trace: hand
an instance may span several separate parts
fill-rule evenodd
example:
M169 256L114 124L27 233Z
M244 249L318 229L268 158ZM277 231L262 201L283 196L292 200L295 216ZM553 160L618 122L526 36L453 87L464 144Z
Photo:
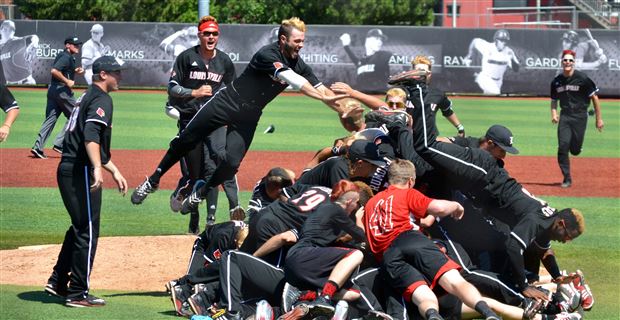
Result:
M75 83L75 81L68 79L66 83L66 84L69 88L73 88L73 87Z
M464 130L460 130L459 132L458 130L457 136L463 138L465 137L465 132Z
M602 132L603 131L604 123L602 119L597 119L596 122L596 127L599 132Z
M97 190L102 187L103 183L103 180L102 171L101 167L95 167L93 170L93 175L92 180L93 182L90 187L90 191L93 192Z
M351 38L349 34L347 33L343 33L340 37L340 39L342 43L343 46L349 46L351 42Z
M126 179L124 178L120 172L120 171L117 170L113 175L113 178L117 184L118 188L118 191L124 196L126 195L128 188Z
M607 56L605 54L601 54L598 59L598 62L601 64L605 64L607 61Z
M341 82L336 82L330 86L330 89L336 93L338 93L350 95L353 91L353 90L348 84Z
M323 95L321 101L326 104L330 106L334 109L338 111L339 115L343 113L340 106L336 101L347 97L350 95L344 94L339 94L341 95L337 95L329 96Z
M192 90L192 96L198 98L212 95L212 87L209 85L204 85L196 89Z
M31 46L38 47L39 41L39 37L36 35L32 35L31 39L31 43L33 45Z
M10 132L10 127L7 125L2 125L0 128L0 142L2 142L6 140L7 139Z
M578 276L577 273L572 273L568 275L562 275L552 280L553 283L560 284L568 284L570 283Z
M78 68L75 68L75 73L79 74L83 74L84 72L84 68L80 67L76 67Z
M551 121L553 124L557 124L559 121L559 117L556 113L555 115L552 115Z
M456 210L452 212L451 217L456 220L460 220L463 217L464 213L464 209L462 205L458 203L457 202L457 206Z
M550 300L548 296L543 292L535 287L531 286L527 286L521 293L526 297L537 300L538 301L549 302Z

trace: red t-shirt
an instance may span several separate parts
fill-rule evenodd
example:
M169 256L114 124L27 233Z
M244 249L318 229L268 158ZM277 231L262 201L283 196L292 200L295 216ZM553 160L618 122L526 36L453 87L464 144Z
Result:
M386 190L380 192L370 199L365 208L364 223L369 247L375 256L377 260L381 261L384 252L395 238L401 233L412 229L413 227L410 217L410 212L417 219L421 219L427 216L427 210L430 203L433 199L426 196L414 189L400 189L390 185Z

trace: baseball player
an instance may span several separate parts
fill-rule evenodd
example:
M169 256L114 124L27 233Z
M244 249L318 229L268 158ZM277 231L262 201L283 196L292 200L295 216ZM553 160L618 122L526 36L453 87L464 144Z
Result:
M389 76L390 71L389 67L389 63L392 53L381 49L387 37L380 28L371 29L367 32L364 45L365 49L365 54L363 58L358 58L351 48L351 36L347 33L342 34L340 38L345 51L356 67L357 80L356 85L359 90L367 92L382 93L386 91L386 82Z
M572 179L570 168L569 152L574 155L580 154L584 139L588 117L587 110L591 100L594 107L597 131L602 132L604 125L599 100L597 95L598 89L594 82L585 74L575 69L576 52L569 50L564 50L562 54L562 73L556 76L551 83L550 89L551 105L551 122L558 125L558 148L557 157L559 166L563 175L563 181L560 187L567 188L572 185ZM557 113L558 101L561 108L561 115Z
M46 117L40 128L37 138L31 150L32 155L37 158L45 159L47 158L43 151L45 144L55 125L61 113L68 118L77 104L72 89L75 83L75 74L83 74L85 69L76 66L75 56L80 52L80 47L82 43L79 38L74 36L67 38L64 42L65 50L58 54L55 59L51 71L51 81L48 89L46 111ZM65 129L58 134L54 142L54 150L62 153L62 146L65 132L69 121L65 125Z
M585 29L589 39L585 41L580 41L580 37L576 31L570 30L563 33L562 38L562 50L570 50L575 52L575 60L574 64L576 68L583 69L597 69L601 66L604 66L608 59L603 50L599 45L597 40L593 39L589 29ZM562 63L563 54L560 57L560 65Z
M390 285L402 294L404 299L417 305L420 313L427 319L439 319L437 299L431 290L438 284L448 292L457 296L468 306L476 310L487 319L500 319L487 305L476 288L464 280L458 271L460 266L440 252L437 246L419 231L415 231L410 219L410 213L420 220L428 216L462 218L464 208L456 202L429 198L412 188L415 183L415 167L410 161L397 159L393 161L388 170L390 187L374 196L365 206L364 224L369 247L378 261L382 261Z
M315 310L314 315L322 313L330 317L336 309L332 301L343 299L351 301L359 298L359 293L349 290L353 284L348 279L363 260L363 253L358 249L330 246L345 232L350 235L359 243L363 242L365 238L362 221L363 210L358 210L360 203L360 188L349 180L340 180L332 189L329 201L319 205L314 213L307 218L301 229L299 241L288 251L284 270L287 282L299 288L314 290L321 288L321 295L307 305ZM348 217L355 212L355 221Z
M109 92L118 90L122 66L115 58L106 56L95 61L93 65L93 85L88 88L79 105L74 110L69 121L62 156L57 173L58 184L63 201L71 219L71 225L67 231L54 269L44 289L48 293L66 298L66 305L72 307L92 307L106 305L104 300L90 294L90 275L96 251L99 232L103 177L102 167L112 174L120 192L124 195L127 191L127 182L119 170L111 160L110 146L112 130L113 106Z
M40 38L36 35L30 35L22 37L15 36L15 23L11 20L4 20L0 26L0 63L4 72L2 76L5 80L1 83L16 84L37 84L32 75L32 64L36 57L36 51Z
M514 52L507 44L511 37L506 29L501 29L496 31L493 37L493 43L487 41L480 38L474 38L470 44L468 53L464 60L467 67L470 66L474 52L477 51L481 54L481 69L476 77L476 81L484 94L497 95L501 94L501 88L505 71L509 67L516 72L519 70L520 64Z
M0 128L0 142L6 141L10 133L10 129L14 122L17 118L19 114L19 106L12 94L4 84L0 83L0 107L6 114L4 122Z
M176 59L170 79L168 87L169 98L168 105L175 107L179 112L179 132L183 132L193 118L198 112L203 102L211 98L215 92L231 83L235 75L234 65L226 53L216 48L219 38L220 30L216 19L211 16L205 16L198 22L198 28L200 44L183 51ZM226 128L221 126L209 134L209 143L214 147L205 151L205 145L203 141L207 136L198 137L200 142L193 146L184 156L184 161L188 169L189 179L192 186L205 176L207 168L206 161L225 152L225 140ZM189 233L198 233L199 227L199 217L198 208L191 211ZM144 199L139 196L144 191L136 190L132 195L132 203L139 204ZM213 224L215 220L215 210L211 210L207 217L207 224ZM217 202L217 192L214 199L210 199L209 205ZM229 180L233 180L236 187L236 180L233 175ZM238 206L238 199L234 205ZM221 157L226 157L224 153ZM233 192L235 196L237 192Z
M92 66L93 62L98 58L109 53L110 47L103 44L101 40L104 34L104 27L100 24L95 24L90 28L91 38L84 43L81 49L82 53L81 58L82 67L84 68L84 78L89 86L92 82L92 73L93 75Z
M257 182L253 190L251 198L249 201L247 214L252 221L253 216L273 202L279 199L282 193L282 189L291 186L295 180L295 173L289 169L279 167L275 167L270 169L266 176Z
M255 54L242 74L228 86L222 89L204 104L180 135L171 141L168 151L156 169L134 192L131 199L135 203L140 203L157 188L160 179L179 159L193 148L206 136L221 126L227 125L226 145L227 159L219 164L215 172L206 184L199 188L184 200L181 212L189 212L198 206L209 190L234 176L251 143L263 108L289 85L310 97L321 101L336 111L340 111L335 101L345 96L332 94L316 77L309 66L300 58L299 53L304 45L306 25L298 18L292 18L283 21L280 27L278 42L264 46Z

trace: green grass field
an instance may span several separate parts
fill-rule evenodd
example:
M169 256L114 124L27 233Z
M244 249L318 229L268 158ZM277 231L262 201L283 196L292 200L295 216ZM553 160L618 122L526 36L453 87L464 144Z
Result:
M596 304L593 310L586 314L586 319L620 319L620 198L584 198L544 197L555 207L574 207L582 209L586 217L587 227L584 235L567 245L554 245L561 266L569 270L580 268L584 271L595 294ZM170 319L174 317L168 298L161 292L122 292L94 290L108 301L109 307L91 310L76 310L64 307L59 301L42 293L40 287L0 285L0 314L3 319L125 319L136 317L152 319ZM515 143L523 155L555 156L556 146L556 130L549 120L549 101L537 99L526 100L454 98L454 107L469 135L481 136L491 124L500 123L509 127L515 135ZM305 97L284 96L278 98L266 108L251 149L256 150L313 151L330 144L335 138L345 134L333 112L317 102ZM60 243L69 222L56 188L12 188L0 187L0 250L35 244ZM119 92L113 94L115 102L113 149L164 149L176 132L175 122L163 115L164 93ZM187 218L171 214L168 208L168 192L154 193L141 207L130 207L128 200L109 190L104 193L101 236L124 235L128 236L181 234L186 231ZM44 116L45 90L32 91L12 90L21 107L20 117L12 128L8 141L0 144L0 165L4 148L30 148ZM602 100L605 131L598 134L590 120L582 157L618 157L620 167L620 102L616 100ZM456 132L446 121L439 119L438 124L442 134L451 135ZM270 123L276 126L275 134L261 134ZM250 192L241 192L240 203L247 204ZM220 197L220 208L227 208L224 197ZM62 128L64 119L57 124L54 134ZM225 219L225 212L218 212L218 221Z

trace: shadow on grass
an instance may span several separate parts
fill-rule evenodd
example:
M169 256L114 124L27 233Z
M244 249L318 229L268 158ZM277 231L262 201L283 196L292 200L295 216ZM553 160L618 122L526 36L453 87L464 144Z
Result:
M519 182L523 185L530 185L547 186L556 187L560 187L561 183L562 182L533 182L521 181Z
M48 294L42 290L40 291L34 291L22 292L17 295L18 298L22 300L39 302L47 304L64 304L65 299L63 298L52 296Z
M109 297L113 297L132 296L143 296L156 297L160 297L169 296L169 294L165 292L159 291L151 291L149 292L130 292L111 294L103 294L102 296Z

